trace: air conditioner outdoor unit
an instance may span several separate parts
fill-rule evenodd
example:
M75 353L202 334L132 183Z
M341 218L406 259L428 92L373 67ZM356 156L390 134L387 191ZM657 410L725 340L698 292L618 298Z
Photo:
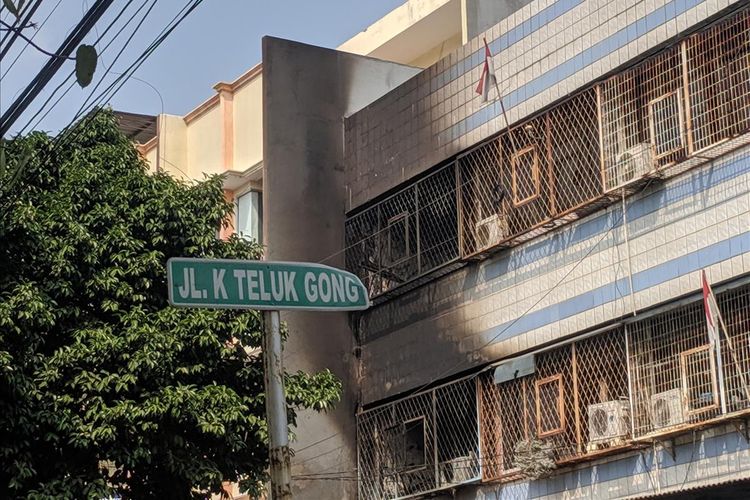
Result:
M477 222L475 226L476 243L477 249L483 249L491 247L503 241L509 234L509 228L507 219L504 215L494 214Z
M610 191L623 187L632 182L641 178L652 170L653 166L652 160L651 145L647 143L641 143L618 155L615 164L611 165L605 172L605 190Z
M610 443L627 437L630 431L630 422L629 405L627 401L621 401L617 400L600 403L592 404L588 406L588 413L589 443L594 444L601 444Z
M679 389L673 389L652 395L650 400L651 420L654 429L659 429L667 427L679 425L685 422L685 415L682 398L682 391Z

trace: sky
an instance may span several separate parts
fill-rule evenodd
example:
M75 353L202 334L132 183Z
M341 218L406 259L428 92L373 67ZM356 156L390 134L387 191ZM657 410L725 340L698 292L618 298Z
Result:
M271 35L325 47L335 48L404 2L398 0L204 0L171 34L107 103L119 110L148 114L166 113L184 115L213 94L212 86L219 81L231 81L261 61L261 36ZM92 84L83 90L74 84L66 94L69 84L64 84L43 109L37 113L52 93L73 72L74 62L67 60L56 76L12 128L12 133L34 130L57 132L71 121L86 100L99 102L98 96L135 60L189 0L116 0L83 42L92 44L101 36L97 46L100 56ZM94 0L44 0L32 19L39 27L24 30L24 34L45 50L54 52ZM50 58L18 38L7 56L0 61L0 108L4 111ZM5 8L0 15L0 19L9 24L13 22L11 14ZM152 8L130 42L129 37L152 4ZM113 37L131 17L133 19L108 46ZM112 24L119 12L123 15Z

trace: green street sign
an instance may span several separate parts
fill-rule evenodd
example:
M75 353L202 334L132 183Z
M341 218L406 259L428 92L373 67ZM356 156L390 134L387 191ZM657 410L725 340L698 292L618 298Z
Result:
M309 263L256 261L214 259L172 258L167 261L169 303L175 306L243 309L340 311L363 310L370 306L367 291L357 275L321 264Z

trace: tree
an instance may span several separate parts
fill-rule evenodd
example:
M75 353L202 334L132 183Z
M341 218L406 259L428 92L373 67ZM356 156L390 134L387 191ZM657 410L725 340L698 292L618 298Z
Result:
M152 176L130 142L119 132L113 113L104 111L75 126L69 140L56 144L47 134L35 133L5 143L6 164L26 162L18 180L7 190L10 167L0 176L0 497L102 498L113 493L130 498L188 498L219 490L221 481L244 479L244 486L257 488L267 466L267 450L262 359L257 349L261 344L261 317L258 312L176 309L167 304L165 260L173 256L199 256L223 258L258 258L261 248L236 237L221 241L216 232L231 214L232 205L224 199L219 176L190 185L158 172ZM300 372L286 375L290 424L295 420L294 408L328 409L339 398L340 384L329 371L309 375Z

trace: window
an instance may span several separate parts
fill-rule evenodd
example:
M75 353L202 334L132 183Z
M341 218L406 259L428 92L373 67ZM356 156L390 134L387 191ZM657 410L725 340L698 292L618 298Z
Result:
M714 362L713 350L709 344L682 352L680 356L680 363L685 406L689 415L695 414L718 407L718 395Z
M252 239L258 242L262 241L262 197L260 192L255 191L251 191L239 196L236 202L235 226L238 235L244 238Z
M425 446L425 420L423 416L419 418L405 422L403 435L404 453L404 461L403 466L407 469L422 467L426 465Z
M425 418L422 416L385 429L383 443L386 456L383 461L386 469L395 472L404 472L426 466L425 439Z
M669 93L650 102L649 105L649 110L651 141L655 149L656 158L658 159L680 150L684 147L683 136L683 115L681 101L680 97L681 91L677 90Z
M387 233L388 264L393 264L398 263L410 257L409 232L409 216L407 212L403 212L388 220Z
M535 146L529 146L512 155L512 177L513 201L516 206L522 205L531 201L539 195L539 170L537 152Z
M563 386L561 373L536 381L536 407L537 435L541 438L551 436L563 432L565 425L565 421L563 399Z

